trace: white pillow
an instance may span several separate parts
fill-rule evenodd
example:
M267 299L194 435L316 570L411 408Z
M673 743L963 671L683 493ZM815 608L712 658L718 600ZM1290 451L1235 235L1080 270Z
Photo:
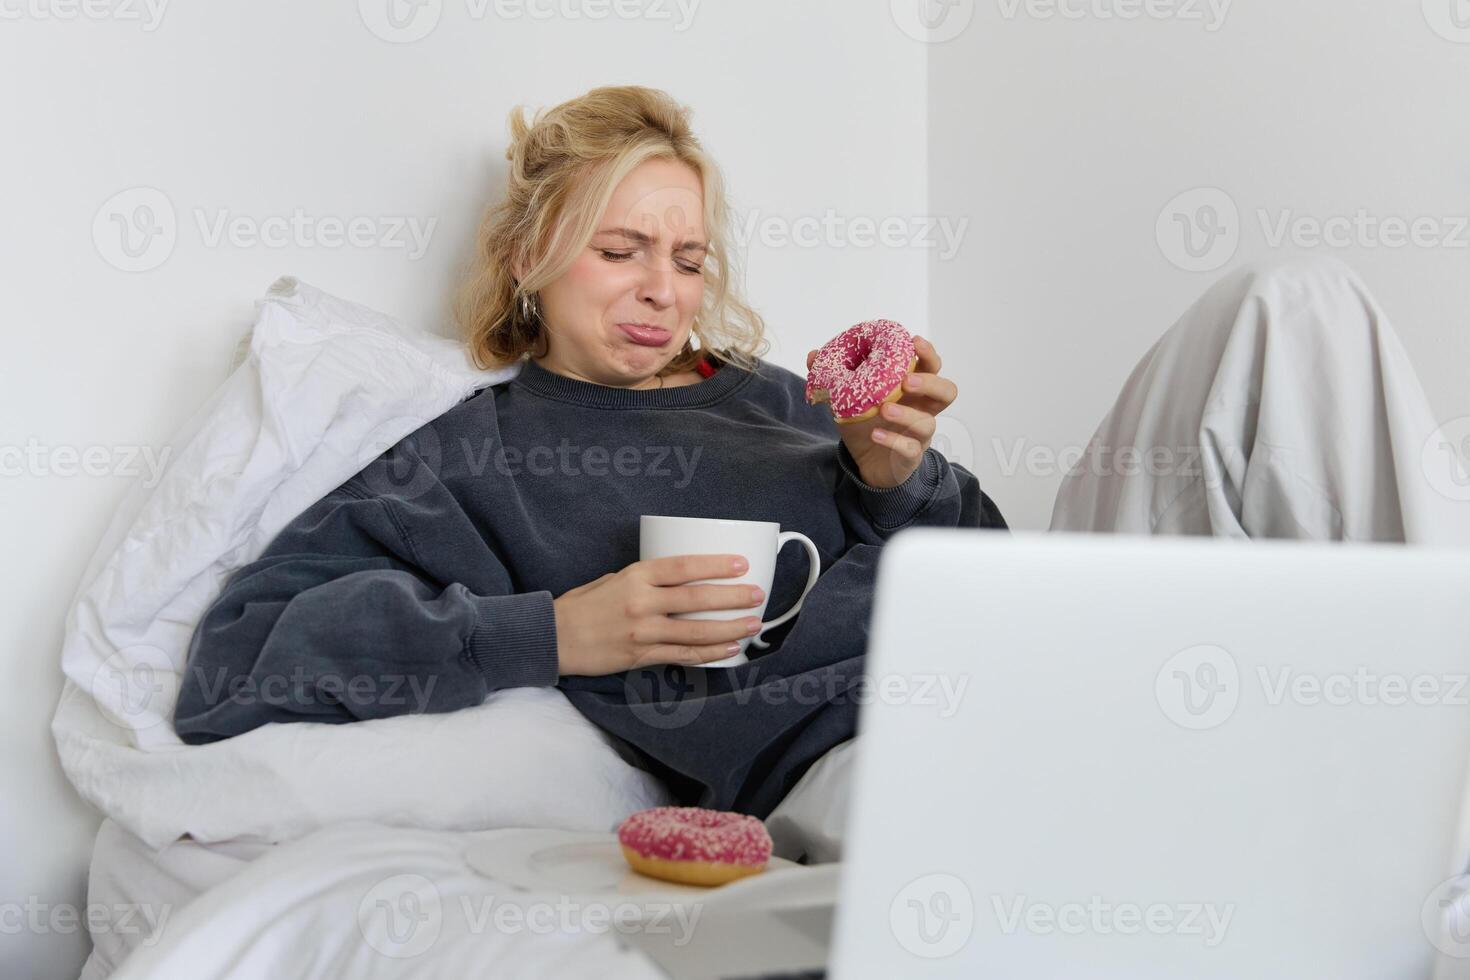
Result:
M64 769L82 796L156 848L186 833L204 842L239 837L285 841L337 820L359 818L430 829L462 830L514 825L606 830L631 811L668 801L655 778L625 762L607 737L553 689L500 692L478 708L439 715L407 716L336 725L315 723L272 724L221 742L186 747L173 732L171 718L192 631L230 573L256 558L287 523L402 438L481 388L513 377L520 369L476 370L460 343L405 327L391 318L284 276L260 302L247 356L222 387L172 440L173 453L156 488L134 485L85 572L67 620L61 666L68 679L52 725Z

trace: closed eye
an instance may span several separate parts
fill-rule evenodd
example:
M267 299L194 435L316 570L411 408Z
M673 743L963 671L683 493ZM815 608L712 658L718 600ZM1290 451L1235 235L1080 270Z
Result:
M630 258L636 253L630 252L621 252L605 249L599 249L600 254L609 261L622 261ZM702 266L675 262L676 266L686 274L697 275L702 274Z

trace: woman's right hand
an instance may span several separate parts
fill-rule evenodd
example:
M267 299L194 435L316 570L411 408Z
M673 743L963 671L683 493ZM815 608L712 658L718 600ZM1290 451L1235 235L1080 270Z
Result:
M568 591L553 600L560 675L604 675L651 664L674 663L695 665L730 657L740 650L735 642L758 631L761 620L755 615L724 620L683 620L670 618L671 613L758 607L764 598L759 588L748 584L684 584L700 580L743 575L748 567L740 555L681 555L639 561Z

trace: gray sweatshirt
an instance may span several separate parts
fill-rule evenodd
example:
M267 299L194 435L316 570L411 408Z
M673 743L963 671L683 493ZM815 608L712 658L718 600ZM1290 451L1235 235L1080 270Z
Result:
M973 475L932 448L905 484L882 490L862 483L826 406L805 403L803 377L764 361L752 372L711 358L717 369L698 384L642 391L608 387L555 374L527 359L516 378L481 390L404 438L287 525L258 558L231 575L193 635L173 723L183 742L195 744L224 739L272 722L340 723L399 714L445 712L481 704L490 692L510 687L559 685L576 707L689 803L765 815L820 753L853 735L878 550L897 531L913 525L1005 528L1004 520ZM771 650L748 649L753 662L734 668L655 667L600 677L559 676L553 597L638 561L642 513L771 521L811 537L822 557L822 575L797 616L763 636ZM788 546L780 553L767 607L769 617L792 606L807 580L803 549Z

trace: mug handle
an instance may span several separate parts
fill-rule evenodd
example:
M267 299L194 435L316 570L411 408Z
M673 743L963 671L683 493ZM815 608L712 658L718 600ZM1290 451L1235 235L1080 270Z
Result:
M798 541L803 545L808 555L810 568L807 582L801 595L793 606L783 614L770 621L762 623L760 631L752 638L751 643L759 649L767 649L770 645L761 638L763 633L787 621L799 612L807 594L817 582L821 569L819 552L813 542L802 533L794 531L784 531L779 534L777 541L777 554L789 541Z

